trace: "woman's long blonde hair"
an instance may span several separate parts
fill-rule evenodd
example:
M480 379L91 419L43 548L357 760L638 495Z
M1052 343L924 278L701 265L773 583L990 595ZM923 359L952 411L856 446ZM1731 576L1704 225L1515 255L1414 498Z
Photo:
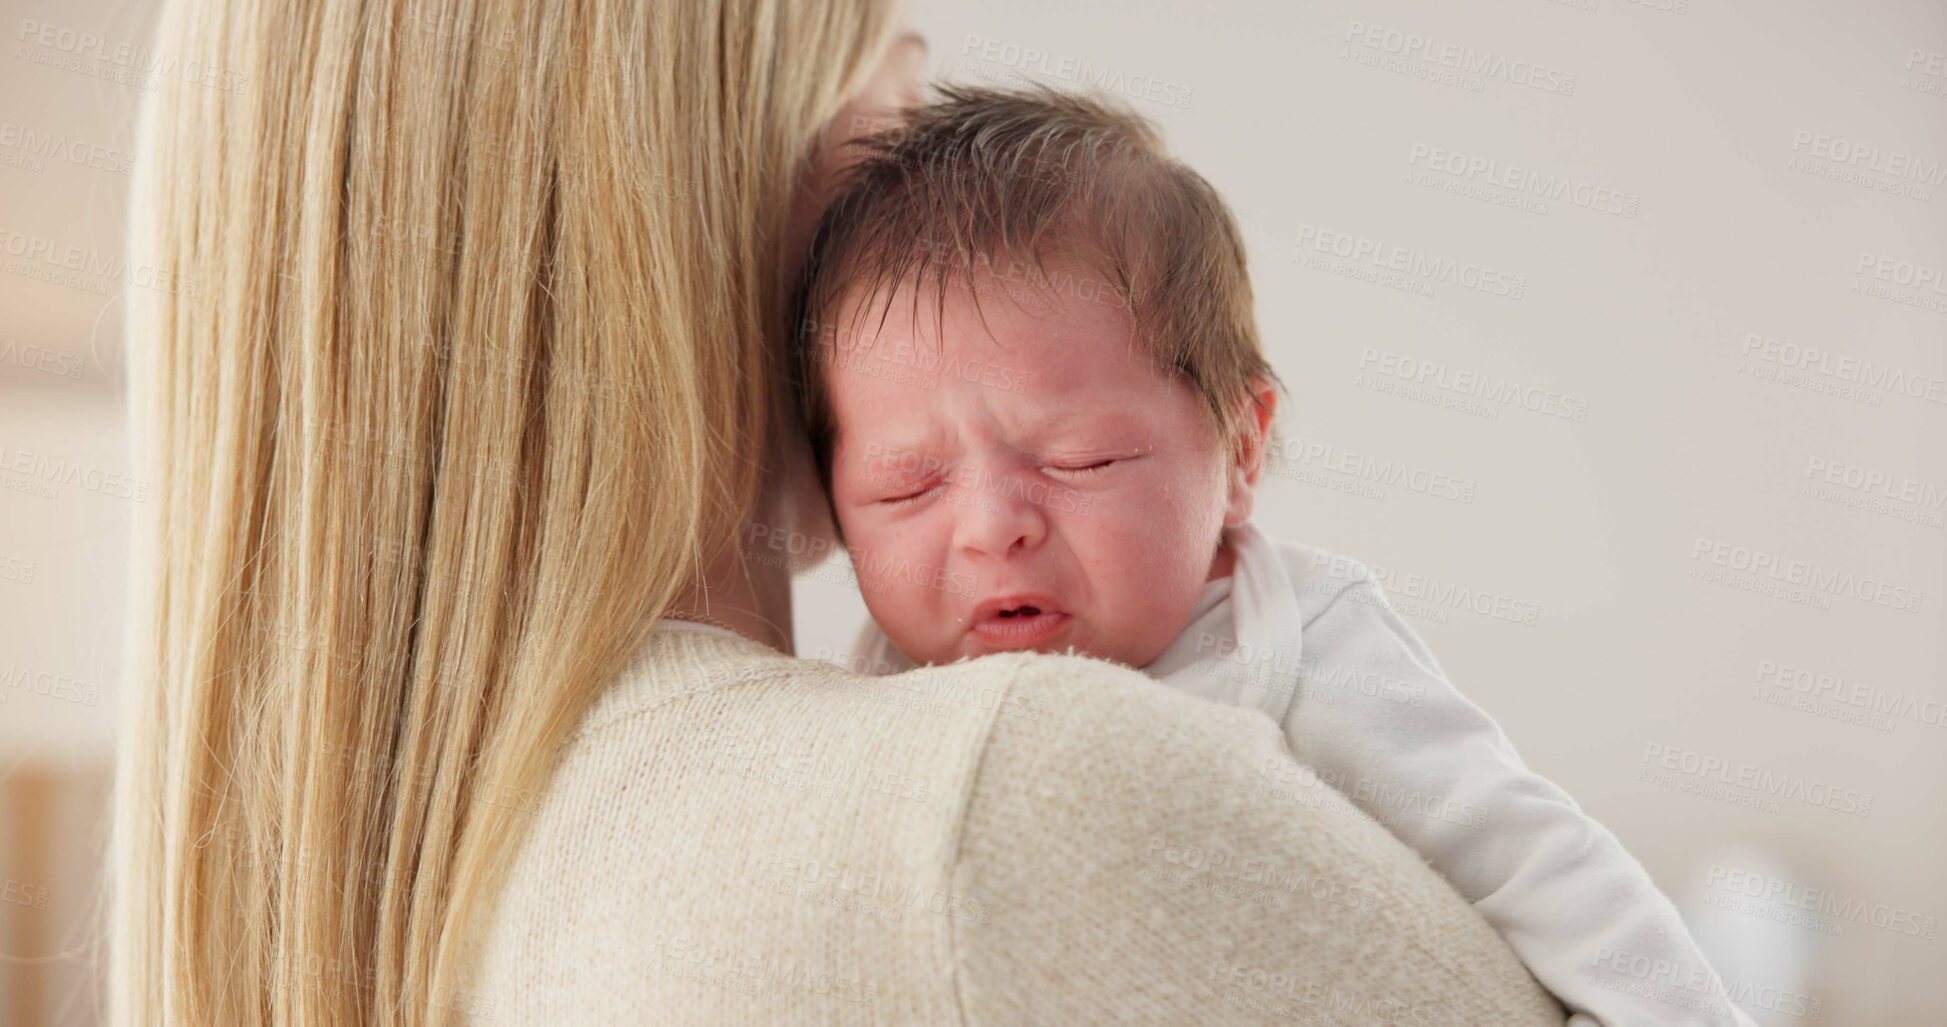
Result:
M130 260L158 270L129 310L131 432L154 493L138 524L110 873L108 1006L112 1023L311 1024L441 1022L471 1006L465 972L469 916L482 913L567 734L680 592L734 539L762 484L758 464L781 404L785 232L794 181L817 136L886 47L893 18L878 0L169 0L153 52L171 62L144 115Z

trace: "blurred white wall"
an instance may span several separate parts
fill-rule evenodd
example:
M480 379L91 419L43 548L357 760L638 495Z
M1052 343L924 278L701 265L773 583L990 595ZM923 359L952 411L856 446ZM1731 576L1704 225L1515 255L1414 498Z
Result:
M125 456L119 393L120 296L126 277L118 271L134 109L141 89L95 75L111 64L73 52L83 32L114 45L144 46L154 16L150 3L0 1L0 1024L85 1024L97 1021L92 922L98 910L98 857L102 847L120 645L125 530L129 513L148 498ZM57 268L47 253L82 270Z
M1294 393L1282 425L1290 443L1261 506L1267 527L1377 564L1460 688L1499 718L1526 756L1618 833L1683 907L1762 1022L1903 1025L1947 1020L1939 929L1946 897L1947 820L1939 796L1947 778L1947 391L1947 9L1934 0L1479 0L1473 3L1239 0L920 0L938 77L1098 86L1129 98L1226 195L1245 226L1269 354ZM0 0L0 798L0 1023L90 1022L84 943L119 660L123 523L147 494L124 458L119 413L119 289L113 275L50 276L22 254L40 243L111 257L118 252L133 106L141 94L62 42L77 33L141 47L154 14L149 0ZM1769 809L1692 794L1685 756L1787 775L1871 804L1864 816L1788 799ZM835 563L798 582L800 653L841 656L865 612ZM1759 558L1884 585L1913 612L1814 587L1765 595L1768 575L1725 566ZM1382 272L1363 255L1334 272L1333 244L1473 267L1467 284ZM1343 473L1376 461L1468 486L1469 503ZM1442 603L1451 585L1535 612L1532 625ZM1464 395L1463 379L1510 384L1550 412ZM1566 181L1568 195L1543 201L1497 184L1529 175ZM1832 911L1792 923L1778 892ZM1443 67L1440 57L1487 62L1480 74Z

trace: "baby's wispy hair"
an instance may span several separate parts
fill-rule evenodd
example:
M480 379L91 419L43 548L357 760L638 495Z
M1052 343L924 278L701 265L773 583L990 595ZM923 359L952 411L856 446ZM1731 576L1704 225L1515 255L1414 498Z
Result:
M1230 212L1206 179L1168 155L1153 125L1118 103L1043 87L1008 89L944 86L935 101L856 143L864 152L817 228L805 271L794 295L795 352L802 411L826 480L836 427L824 385L832 350L843 339L856 339L874 308L881 323L896 292L910 289L914 302L929 284L943 307L948 286L973 284L976 273L1006 266L1031 269L1030 287L1046 293L1069 287L1128 310L1137 351L1198 389L1224 439L1235 439L1254 376L1278 383L1260 348L1243 243ZM1082 284L1049 272L1056 258L1090 269L1102 279ZM840 330L834 316L849 303L852 323Z

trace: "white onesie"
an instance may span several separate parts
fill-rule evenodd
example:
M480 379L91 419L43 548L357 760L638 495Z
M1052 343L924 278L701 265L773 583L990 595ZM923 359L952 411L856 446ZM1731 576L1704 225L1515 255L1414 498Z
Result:
M1496 722L1452 687L1429 650L1390 606L1369 569L1356 561L1311 547L1273 541L1249 523L1227 535L1235 553L1233 576L1206 583L1187 628L1142 672L1171 686L1225 704L1260 710L1281 724L1294 758L1421 854L1496 928L1544 986L1571 1009L1571 1027L1753 1024L1732 1002L1667 898L1612 833L1582 812L1567 792L1527 769ZM914 666L869 622L854 649L855 666L903 671ZM1309 782L1282 782L1297 796Z

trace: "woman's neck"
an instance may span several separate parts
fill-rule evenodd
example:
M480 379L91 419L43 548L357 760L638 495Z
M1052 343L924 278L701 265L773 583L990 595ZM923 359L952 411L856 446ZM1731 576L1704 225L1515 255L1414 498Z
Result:
M787 655L795 655L789 568L782 562L749 552L749 532L744 532L709 569L699 583L679 594L663 616L726 628Z
M751 513L733 543L704 574L700 582L680 594L664 616L721 626L789 655L796 656L791 591L793 553L826 554L838 546L826 491L819 475L808 438L793 420L781 419L774 425L768 448L771 457ZM793 544L782 548L775 544L784 538Z
M732 541L704 572L700 580L678 595L664 617L691 620L728 629L787 655L796 656L791 591L792 566L786 552L764 543L783 533L786 538L802 533L800 510L823 511L824 492L812 467L809 446L800 432L773 431L768 448L774 459L763 474L753 506Z

